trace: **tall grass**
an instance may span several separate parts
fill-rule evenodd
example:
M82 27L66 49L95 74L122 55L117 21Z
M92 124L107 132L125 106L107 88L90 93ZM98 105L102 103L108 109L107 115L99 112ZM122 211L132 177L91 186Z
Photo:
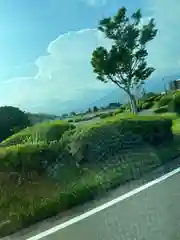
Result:
M68 181L62 183L46 177L34 176L30 179L24 179L20 184L6 174L0 174L0 207L1 211L0 218L0 235L1 237L14 232L44 219L55 215L61 212L92 199L96 198L106 192L110 189L118 186L130 180L139 178L143 174L162 164L161 160L156 153L152 149L146 148L143 152L140 150L125 156L120 164L113 165L101 168L96 168L94 169L90 166L79 173Z

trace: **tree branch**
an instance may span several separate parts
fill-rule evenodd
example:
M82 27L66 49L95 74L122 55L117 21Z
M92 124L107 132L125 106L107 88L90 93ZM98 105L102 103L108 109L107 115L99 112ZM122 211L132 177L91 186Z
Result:
M132 67L132 75L134 71L137 66L138 60L138 59L137 57Z
M113 77L111 76L109 76L110 80L120 88L125 91L127 92L126 88L122 86L118 80L113 79Z

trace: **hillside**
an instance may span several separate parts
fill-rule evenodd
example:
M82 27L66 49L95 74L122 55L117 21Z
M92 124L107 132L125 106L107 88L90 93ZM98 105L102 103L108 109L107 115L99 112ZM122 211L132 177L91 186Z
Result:
M28 116L30 121L33 125L37 123L40 123L44 121L49 121L61 119L61 117L56 115L47 114L41 113L27 113Z

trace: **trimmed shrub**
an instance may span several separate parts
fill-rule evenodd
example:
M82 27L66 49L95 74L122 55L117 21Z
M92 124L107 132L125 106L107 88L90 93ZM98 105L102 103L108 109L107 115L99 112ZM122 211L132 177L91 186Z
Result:
M137 107L138 111L149 109L154 105L154 101L150 100L149 102L148 100L144 101L140 100L139 102L138 100Z
M1 171L10 172L17 172L23 174L25 174L30 173L34 171L40 174L46 171L48 167L58 162L68 164L72 159L70 154L63 147L58 141L57 143L45 144L26 144L13 146L4 148L0 148L0 167Z
M83 121L83 118L81 117L77 118L75 118L74 121L75 123Z
M166 106L159 108L153 111L158 114L159 113L164 113L168 112L168 107Z
M69 119L68 121L69 123L73 123L74 122L73 119Z
M73 122L78 123L79 122L88 121L93 119L97 117L99 117L103 114L102 113L98 113L96 114L95 114L91 116L78 117L74 119L73 118Z
M140 98L140 100L145 101L151 100L150 101L152 100L153 102L155 98L156 98L157 94L152 92L148 92L150 93L147 93L143 96Z
M158 102L162 97L161 93L160 95L157 95L154 99L155 102Z
M170 103L169 102L168 108L169 112L177 112L175 113L180 114L180 94L178 94L180 93L176 94Z
M106 113L102 113L100 116L101 120L102 119L113 116L115 114L113 112L110 112Z
M63 211L68 210L75 206L79 205L96 198L107 192L110 189L117 187L122 184L133 179L137 179L145 173L150 171L163 163L156 153L147 148L144 152L148 153L143 156L140 150L139 155L126 161L115 167L96 171L87 170L75 181L73 181L64 185L59 184L46 178L39 178L38 181L26 182L22 185L18 186L14 192L15 184L7 181L1 189L1 206L3 206L1 212L0 219L5 219L4 224L0 224L0 237L8 235L21 229L37 222L53 216Z
M159 101L157 105L159 106L157 107L162 107L168 105L172 99L172 96L168 95L166 95L162 96L162 97Z
M43 123L37 124L31 127L29 127L13 135L4 141L0 144L2 146L9 146L18 144L29 143L34 143L36 144L40 142L47 143L51 142L52 141L56 141L60 140L61 137L65 131L75 128L75 126L67 122L67 121L58 120L56 121L45 122Z
M119 121L123 119L131 119L137 116L135 115L137 114L134 114L130 112L125 112L127 113L120 113L115 115L115 114L112 116L105 119L104 120L105 122L109 121L107 122L112 121Z
M148 102L144 102L142 105L142 109L147 109L151 108L154 104L154 102L150 101Z
M142 144L145 142L157 145L172 137L171 130L172 121L163 119L159 117L130 117L125 120L119 121L118 115L105 120L98 124L92 124L82 127L78 127L65 132L59 142L52 142L49 144L30 144L18 145L4 148L0 148L0 169L5 173L15 172L27 174L34 171L42 175L31 181L24 181L23 184L17 186L14 181L2 181L2 175L0 181L1 210L0 221L5 220L5 224L0 224L0 237L7 235L44 219L55 215L74 206L95 198L110 189L133 179L137 179L145 173L164 163L164 144L162 154L163 159L160 158L158 148L153 148ZM98 169L96 164L96 170L79 168L82 174L76 174L76 178L72 179L64 184L60 181L53 181L45 175L47 168L57 163L67 164L68 170L71 163L75 164L78 159L80 164L84 161L96 162L94 161L102 161L104 166L104 162L108 159L112 160L117 153L121 154L121 150L137 147L137 151L132 151L132 157L127 150L129 155L122 162L120 154L118 163L115 167L111 165L105 168ZM160 144L159 148L163 147ZM172 149L170 148L170 155ZM168 158L167 161L172 159Z
M114 112L114 115L117 115L124 112L124 109L121 108L117 110Z
M116 155L120 154L124 149L131 148L139 144L147 144L157 145L163 142L168 139L172 139L172 134L171 130L172 122L170 119L164 119L153 117L135 117L131 119L121 120L121 121L116 117L113 118L109 118L109 121L105 121L101 123L97 124L85 126L76 129L69 137L66 143L67 143L68 148L75 159L77 159L79 163L86 162L100 161L104 161L109 158L113 159L112 158Z
M153 102L153 104L157 96L155 95L153 96L152 96L146 99L145 102Z

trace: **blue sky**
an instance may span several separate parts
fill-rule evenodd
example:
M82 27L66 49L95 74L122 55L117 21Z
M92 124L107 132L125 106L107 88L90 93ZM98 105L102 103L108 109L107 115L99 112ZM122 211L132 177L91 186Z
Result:
M91 68L90 61L91 54L94 48L100 45L108 46L109 42L100 35L96 29L99 20L104 17L114 14L121 6L125 5L131 13L135 8L142 8L145 17L154 16L156 20L159 31L158 36L149 47L149 63L156 67L157 70L154 76L170 75L179 70L180 64L180 32L178 31L180 20L180 4L179 0L135 0L58 0L0 0L0 104L16 105L24 109L35 111L40 111L46 105L54 100L63 102L75 99L80 99L88 93L95 91L98 98L97 90L102 93L103 89L112 88L112 86L100 83L96 80Z

